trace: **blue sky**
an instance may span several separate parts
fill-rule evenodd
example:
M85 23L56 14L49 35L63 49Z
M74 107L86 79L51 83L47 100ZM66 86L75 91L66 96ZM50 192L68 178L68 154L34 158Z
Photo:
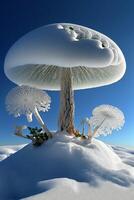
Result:
M92 1L88 0L78 1L64 0L60 1L50 1L40 0L36 1L30 0L16 1L18 0L8 1L3 0L0 4L0 11L1 15L0 20L1 27L0 34L0 105L0 145L7 144L16 144L29 142L13 135L15 125L21 125L25 124L33 127L37 125L35 118L32 124L28 124L24 116L16 119L11 116L9 116L5 109L5 98L9 90L16 85L8 80L4 74L3 68L4 66L4 59L8 50L16 40L28 32L38 27L52 23L61 22L67 22L79 24L94 29L107 35L117 43L122 50L126 59L127 67L126 73L122 80L114 84L108 86L92 89L80 90L75 92L75 120L76 128L80 129L80 120L85 117L89 117L93 108L102 104L110 104L118 107L124 112L126 120L124 128L118 132L113 132L113 134L106 137L100 137L100 139L109 143L134 147L134 94L133 90L134 84L134 39L134 0L96 0ZM58 114L59 108L59 92L48 92L52 99L51 110L47 113L40 113L50 129L55 130L57 129Z

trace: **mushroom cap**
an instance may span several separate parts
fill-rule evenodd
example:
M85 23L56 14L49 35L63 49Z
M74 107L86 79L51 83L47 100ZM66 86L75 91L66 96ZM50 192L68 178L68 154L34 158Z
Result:
M6 76L15 83L19 85L28 85L32 87L49 90L60 90L61 78L61 72L65 72L69 70L72 77L72 86L74 90L81 89L97 87L110 84L115 82L121 79L125 72L126 68L126 64L125 59L122 52L118 46L111 39L104 35L92 29L82 26L73 24L65 23L58 23L41 27L28 33L18 40L9 50L5 59L5 63L4 67Z

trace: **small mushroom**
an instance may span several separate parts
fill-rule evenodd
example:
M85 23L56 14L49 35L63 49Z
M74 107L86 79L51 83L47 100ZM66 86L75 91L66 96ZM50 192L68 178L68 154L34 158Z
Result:
M16 117L18 117L23 114L26 115L28 121L31 122L32 120L32 114L34 114L34 115L41 126L45 132L49 134L49 131L47 127L43 121L39 113L41 111L45 112L46 110L47 112L50 107L51 99L47 94L47 93L42 91L38 89L33 88L28 86L18 86L14 88L8 93L8 94L6 98L6 107L10 114L12 114Z
M101 135L106 135L111 134L113 130L117 130L121 129L124 125L125 121L125 118L123 112L119 109L118 108L111 105L101 105L97 107L92 111L92 116L90 118L87 122L87 123L89 126L89 130L90 132L90 127L92 127L92 132L91 137L97 137Z
M75 132L74 121L74 90L98 87L114 83L122 78L125 72L126 66L125 60L123 54L117 45L109 38L98 32L83 26L66 23L59 23L42 27L30 32L18 40L10 49L7 54L5 61L5 73L10 80L20 85L27 85L41 89L52 90L61 90L60 105L59 130L67 130L70 134ZM90 37L96 33L98 37ZM103 39L105 40L105 44L110 44L106 45L102 44Z

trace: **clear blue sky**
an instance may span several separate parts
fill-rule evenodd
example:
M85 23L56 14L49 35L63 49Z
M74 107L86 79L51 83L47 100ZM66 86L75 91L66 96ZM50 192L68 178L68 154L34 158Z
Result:
M67 22L79 24L92 28L107 35L119 45L125 56L127 64L127 70L125 75L122 80L114 84L107 86L94 89L80 90L75 92L75 123L77 128L80 128L80 120L85 117L89 117L93 108L101 104L111 104L120 108L125 113L126 121L124 128L119 132L115 132L111 135L106 137L99 138L109 143L128 146L134 146L134 88L133 90L134 84L134 0L92 0L94 1L86 0L65 0L52 1L38 0L25 0L21 1L15 0L9 1L3 0L0 4L0 27L1 25L0 34L0 108L0 145L7 144L13 144L26 143L27 141L13 135L15 125L19 125L28 124L25 117L15 119L13 116L9 116L5 109L5 98L9 90L15 86L15 85L7 79L3 72L4 60L6 54L11 45L18 39L26 33L36 28L46 24L61 22ZM59 105L59 92L48 92L52 99L51 110L47 113L41 113L44 120L50 129L55 130L57 129L57 124ZM30 126L34 126L38 125L35 119Z

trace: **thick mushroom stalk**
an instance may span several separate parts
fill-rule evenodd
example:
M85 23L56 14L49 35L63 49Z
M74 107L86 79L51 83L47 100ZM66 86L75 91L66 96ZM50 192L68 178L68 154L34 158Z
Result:
M71 68L65 70L61 70L61 86L60 103L60 109L59 124L59 128L62 132L64 130L66 131L70 134L74 134L75 133L74 122L74 93L72 89L72 79Z

